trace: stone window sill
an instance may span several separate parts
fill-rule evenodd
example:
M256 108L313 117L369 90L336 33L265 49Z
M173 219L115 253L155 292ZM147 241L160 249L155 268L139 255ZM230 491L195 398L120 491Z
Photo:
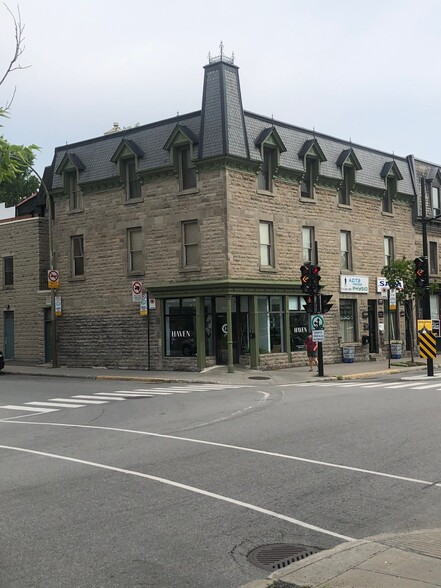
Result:
M195 272L201 272L201 267L199 266L186 266L180 268L180 272L184 273Z
M178 193L178 196L190 195L197 194L200 192L200 189L196 187L192 187L194 188L189 188L184 190L180 190Z
M339 203L337 204L338 208L349 210L352 210L352 204L345 204Z
M125 205L129 205L142 203L144 200L144 198L142 196L141 198L125 199L124 202Z
M256 192L256 194L266 196L274 197L274 195L275 195L273 191L265 190L261 189L257 189Z
M72 276L68 278L68 281L71 282L81 282L86 280L86 276L84 275L80 276Z
M72 209L68 210L68 214L71 215L82 213L84 212L84 209L82 208L80 209Z
M316 198L314 197L310 198L308 197L304 197L300 196L299 199L300 202L312 204L316 204L317 202Z
M394 213L392 212L381 211L381 215L384 216L389 217L393 217L394 215Z
M272 266L260 266L259 269L259 271L267 273L277 273L278 269Z

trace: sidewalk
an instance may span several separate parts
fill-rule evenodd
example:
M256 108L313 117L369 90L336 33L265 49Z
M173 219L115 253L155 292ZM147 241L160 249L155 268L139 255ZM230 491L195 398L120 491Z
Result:
M340 544L335 548L315 554L270 575L268 579L255 581L241 588L388 588L432 588L441 586L441 529L438 528L402 534L383 535L363 540Z
M408 376L423 376L427 373L425 365L408 368L399 365L399 361L392 361L390 370L387 360L347 363L328 364L324 366L324 377L318 377L317 371L310 372L308 366L275 370L260 371L246 368L236 367L234 373L228 373L227 366L217 366L200 372L129 370L125 369L81 368L66 367L52 368L49 364L41 365L26 365L22 362L8 361L1 374L35 376L127 380L160 383L196 383L247 384L271 385L331 380L336 379L348 379L378 376L401 373ZM434 376L441 377L441 373Z

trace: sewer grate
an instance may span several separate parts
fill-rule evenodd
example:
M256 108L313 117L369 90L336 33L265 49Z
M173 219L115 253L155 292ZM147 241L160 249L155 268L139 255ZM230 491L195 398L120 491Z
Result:
M272 378L265 376L249 376L248 380L249 379L258 380L269 380Z
M310 547L299 544L289 544L278 543L260 546L253 549L247 556L248 561L258 567L272 571L281 569L291 564L304 559L309 556L321 551L321 549L316 547Z

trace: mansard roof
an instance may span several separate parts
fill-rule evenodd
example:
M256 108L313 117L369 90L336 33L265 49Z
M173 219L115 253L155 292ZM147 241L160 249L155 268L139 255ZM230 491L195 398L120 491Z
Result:
M55 174L61 174L65 168L69 166L74 167L79 171L84 171L85 165L78 155L76 153L67 151L64 155L60 163L56 169Z
M193 143L195 161L227 156L258 163L262 161L261 144L272 135L281 147L279 167L300 174L304 172L303 157L312 150L321 159L320 176L332 180L341 181L341 166L350 162L357 170L357 184L373 189L384 190L384 174L392 173L399 179L398 192L412 197L415 193L411 165L408 159L356 144L297 126L243 110L238 69L232 62L221 59L205 65L202 110L121 131L70 145L57 147L52 168L58 173L67 157L81 172L81 183L117 178L120 170L112 161L121 145L131 146L131 150L139 154L138 173L170 168L170 156L167 150L179 132L183 132ZM62 187L62 177L55 175L52 184L53 189ZM434 177L439 177L437 170Z
M278 147L280 152L284 152L287 150L277 130L273 125L263 130L259 135L255 141L255 145L260 148L262 144L270 141L272 139L276 143Z
M180 136L183 137L194 145L199 143L198 137L187 127L185 125L177 124L173 130L167 141L162 149L169 151L174 143Z

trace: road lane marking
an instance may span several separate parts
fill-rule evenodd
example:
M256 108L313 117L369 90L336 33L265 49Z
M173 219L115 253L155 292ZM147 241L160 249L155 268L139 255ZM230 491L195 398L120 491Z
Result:
M299 526L349 542L356 541L357 539L328 530L285 515L219 494L215 493L167 479L140 472L99 463L61 455L12 446L0 445L0 449L9 450L62 460L128 475L154 481L177 488L212 498L264 514L293 524Z
M435 384L425 385L414 386L413 388L410 389L420 390L434 388L441 386L439 382Z
M78 408L86 406L83 404L77 404L59 403L43 401L41 402L37 401L33 401L31 402L27 402L24 404L40 407L40 406L44 407L73 408Z
M4 406L0 406L0 408L3 408L9 410L14 410L31 411L36 414L54 412L58 410L56 409L50 409L38 408L36 407L32 408L24 406L14 405L2 405Z
M163 392L155 391L144 389L135 389L131 391L134 392L147 392L152 395L171 395L174 393L172 392Z
M99 396L103 395L113 397L113 396L122 397L126 399L129 397L136 397L140 398L147 397L152 397L152 395L145 394L141 393L134 393L127 391L117 391L119 392L103 393L96 393L97 397L99 394Z
M50 398L49 401L57 402L72 403L78 403L78 401L73 398ZM109 401L101 400L86 400L84 399L80 402L85 405L87 404L94 405L109 403L107 402Z
M125 400L125 398L111 397L103 396L99 396L100 400L104 401L108 401L113 400L121 401ZM97 399L96 395L77 395L72 397L72 398L85 399Z
M0 422L4 422L8 424L18 424L38 426L49 426L75 428L95 429L99 430L120 432L174 440L230 449L252 453L266 456L279 458L349 471L366 474L423 485L427 485L441 487L441 482L436 482L412 478L383 472L316 460L291 455L245 447L222 443L151 432L121 428L95 425L89 425L61 423L23 421L6 421L0 419Z

